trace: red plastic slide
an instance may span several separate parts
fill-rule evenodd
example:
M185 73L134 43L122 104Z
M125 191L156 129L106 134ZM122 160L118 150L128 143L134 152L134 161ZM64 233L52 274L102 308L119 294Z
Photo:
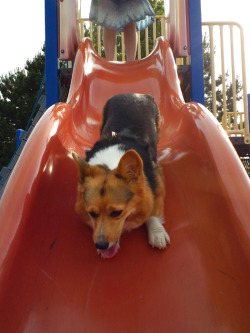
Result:
M0 332L56 333L105 332L179 333L250 332L250 189L249 180L229 140L219 124L204 107L195 103L184 104L180 89L173 57L168 42L161 38L150 56L138 61L122 63L108 62L95 53L88 38L82 42L76 58L72 81L67 103L59 103L48 109L32 133L14 170L2 198L0 208ZM165 214L165 226L171 238L171 245L165 250L161 251L151 248L147 240L147 233L144 226L121 237L121 250L113 259L103 260L97 255L92 239L92 232L75 213L74 206L76 197L77 171L71 155L72 150L83 156L84 152L98 139L101 114L104 103L113 95L126 92L147 93L154 96L160 107L162 118L162 134L159 146L159 158L164 170L166 191Z

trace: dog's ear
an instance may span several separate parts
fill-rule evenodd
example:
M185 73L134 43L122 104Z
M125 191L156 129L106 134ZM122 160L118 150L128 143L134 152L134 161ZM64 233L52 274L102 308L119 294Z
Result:
M91 170L90 166L86 161L81 158L77 154L73 152L72 154L73 158L74 159L79 171L82 182L83 181L85 177L90 176Z
M122 157L119 162L116 172L117 175L123 178L130 182L130 181L134 181L138 180L138 179L143 172L143 162L141 158L137 152L133 150L128 150Z

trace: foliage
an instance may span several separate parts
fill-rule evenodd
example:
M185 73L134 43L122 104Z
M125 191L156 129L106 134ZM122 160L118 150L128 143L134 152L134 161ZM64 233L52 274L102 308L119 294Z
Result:
M44 72L45 64L44 47L42 52L38 53L33 60L27 60L24 69L16 69L13 73L11 72L3 76L0 76L0 153L0 169L8 164L15 150L16 142L16 130L20 128L25 129L29 119L36 100Z
M164 15L164 0L149 0L150 3L156 15Z

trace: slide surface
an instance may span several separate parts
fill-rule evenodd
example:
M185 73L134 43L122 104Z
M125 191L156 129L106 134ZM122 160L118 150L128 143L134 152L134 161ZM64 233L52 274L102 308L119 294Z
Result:
M151 55L139 61L123 63L108 62L94 53L89 39L83 40L77 53L70 91L67 103L60 103L48 109L32 133L7 185L0 204L0 332L64 333L97 332L142 332L173 333L250 332L250 207L249 203L250 191L249 179L231 144L219 124L203 106L193 103L185 104L182 98L172 53L167 41L160 37ZM153 249L148 245L146 229L143 227L122 236L120 252L111 260L103 260L97 255L92 239L92 232L80 219L74 211L77 181L77 170L71 156L72 150L83 156L98 138L102 107L108 99L115 94L127 92L146 93L154 96L161 110L162 122L162 133L159 145L159 158L164 171L166 191L165 212L165 226L171 238L171 245L164 251Z

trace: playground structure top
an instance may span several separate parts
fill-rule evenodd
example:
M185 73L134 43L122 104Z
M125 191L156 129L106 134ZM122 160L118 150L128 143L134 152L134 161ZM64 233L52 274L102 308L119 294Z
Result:
M222 87L223 109L222 125L224 129L230 137L240 137L244 138L245 145L250 143L249 131L249 116L248 99L246 85L244 41L243 31L240 25L234 22L201 22L201 7L200 0L170 0L165 2L165 11L167 17L164 16L156 17L156 21L160 21L161 29L161 35L169 39L174 54L176 58L188 58L190 78L190 94L191 100L205 105L204 86L203 63L203 42L202 29L208 29L210 47L211 67L211 76L212 108L210 111L216 116L217 114L215 66L216 62L214 55L215 34L220 35L220 56L221 68L219 69L222 77ZM81 17L81 1L75 0L76 1L65 0L57 6L55 0L49 1L45 0L46 38L46 59L47 107L59 101L58 88L58 69L57 59L70 60L74 60L77 49L80 41L85 35L85 23L89 20ZM224 43L225 35L224 30L228 27L230 31L231 55L231 62L233 101L233 110L229 109L227 103L226 88L226 81L225 52ZM242 101L239 108L236 96L236 77L239 75L235 71L234 47L233 42L235 27L240 31L240 47L241 71L240 75L242 82ZM101 54L101 28L97 27L98 53ZM150 52L148 45L149 28L147 28L145 32L146 55ZM154 42L158 36L156 34L156 23L151 27ZM139 34L138 53L138 59L140 59L140 36ZM89 30L91 40L93 26L91 22ZM122 46L122 59L125 60L124 51L124 46ZM59 19L59 24L55 25L55 17ZM218 25L219 31L215 32Z

